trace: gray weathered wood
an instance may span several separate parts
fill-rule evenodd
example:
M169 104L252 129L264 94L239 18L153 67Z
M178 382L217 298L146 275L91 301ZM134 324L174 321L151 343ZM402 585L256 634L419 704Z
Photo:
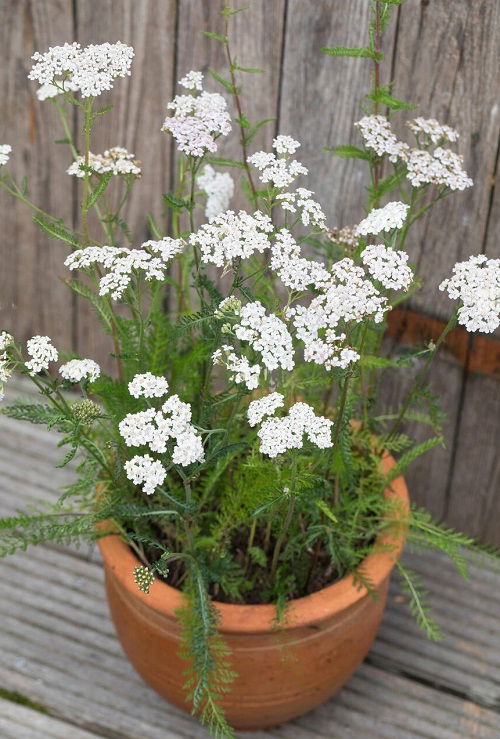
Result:
M455 0L451 11L449 0L433 0L429 2L410 0L399 11L399 17L396 52L394 60L394 89L396 96L418 104L418 111L409 111L405 118L421 115L449 123L461 133L457 148L464 157L464 165L474 181L474 187L440 202L429 216L423 218L409 238L409 249L412 259L419 265L425 287L410 301L415 308L448 319L451 305L445 293L436 290L442 279L449 274L454 263L483 250L500 130L500 107L498 103L500 91L498 41L500 30L500 5L483 0L471 3L467 0Z
M44 547L0 561L0 684L5 691L16 693L48 710L52 716L0 699L0 734L13 739L56 737L119 737L123 739L163 739L207 737L207 733L190 718L161 699L141 681L123 655L107 612L100 561L85 548L77 551ZM442 624L447 638L438 644L427 641L417 628L395 581L391 587L387 609L378 638L368 658L337 697L304 717L269 732L242 734L242 738L344 739L365 736L388 739L477 737L493 739L498 736L498 713L500 709L500 637L498 620L500 571L472 566L470 582L462 582L445 556L427 553L405 555L405 563L419 573L430 594L436 619ZM34 502L37 490L39 498L54 499L52 463L56 455L46 431L0 417L0 446L6 453L0 460L0 509L3 514Z
M44 49L72 36L71 0L24 0L14 3L3 0L0 4L0 46L2 59L0 81L0 118L2 125L2 143L9 143L13 148L9 167L19 183L26 174L29 180L29 197L42 209L65 219L72 219L72 184L65 173L67 158L62 146L54 145L54 139L60 138L56 112L48 105L37 100L35 93L37 85L26 78L32 64L30 58L36 49ZM73 299L69 290L57 279L67 271L63 264L67 251L63 244L46 236L32 220L33 212L2 190L0 194L0 209L2 213L0 288L0 326L13 332L20 341L38 333L54 335L58 342L70 347L73 342Z
M202 30L223 31L222 2L103 0L0 0L0 68L2 141L13 146L11 168L19 180L27 173L34 202L71 222L77 213L80 183L64 174L72 158L66 147L53 144L62 134L50 103L36 101L35 84L26 79L33 50L76 39L82 43L121 40L135 46L132 78L117 81L112 92L98 102L114 104L114 110L96 127L95 152L116 144L126 146L142 160L144 174L133 193L128 214L135 246L146 236L145 213L150 210L161 220L161 194L172 185L173 144L160 128L177 79L192 67L204 70L208 89L221 89L206 71L211 66L227 77L223 48L217 41L202 37ZM456 260L484 250L491 257L499 256L500 190L494 187L500 126L498 59L500 8L499 2L456 0L451 13L449 0L409 0L398 10L386 34L383 82L393 78L395 95L419 103L418 114L446 121L460 130L459 148L476 186L445 201L409 235L411 258L420 265L427 286L410 302L421 311L443 317L449 315L451 302L435 288ZM359 142L352 123L362 114L360 102L368 84L369 60L328 58L319 51L322 46L359 45L365 43L368 1L250 0L248 11L236 15L230 23L233 53L242 65L268 69L265 75L241 75L243 111L252 122L273 115L277 121L264 127L249 148L268 148L276 131L293 135L303 143L298 155L311 170L308 182L336 226L350 224L360 219L366 181L364 162L335 159L323 153L322 146ZM443 391L444 405L451 415L446 429L448 451L437 450L417 464L408 475L414 497L462 528L499 544L496 459L500 417L497 411L498 384L494 379L470 376L445 361L435 368L430 382ZM36 333L49 334L60 348L71 348L113 370L110 339L102 334L85 301L73 297L57 278L69 276L62 263L67 251L64 245L41 234L33 222L31 213L0 190L2 221L0 285L0 324L23 340ZM237 134L221 144L220 153L239 159ZM401 389L399 384L384 395L392 403ZM230 171L238 180L241 169ZM94 220L91 233L98 235Z

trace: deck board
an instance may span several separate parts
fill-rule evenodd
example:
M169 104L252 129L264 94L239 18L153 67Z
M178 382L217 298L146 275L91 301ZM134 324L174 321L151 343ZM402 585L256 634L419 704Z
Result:
M0 697L0 737L7 739L44 739L106 737L129 739L201 739L208 734L190 717L166 703L142 682L122 653L108 615L98 551L94 548L69 549L46 545L0 562L0 696L16 693L44 708L48 713ZM338 696L300 719L271 731L244 733L241 739L337 739L365 737L403 739L414 737L499 739L500 733L500 571L472 567L472 579L464 584L446 559L436 554L407 552L404 559L423 578L433 602L435 617L442 625L447 637L440 643L429 642L417 629L395 581L391 585L387 610L377 639L368 658ZM72 468L54 473L53 465L59 457L53 436L42 429L0 417L0 514L57 497L53 475L58 474L62 485L71 480Z

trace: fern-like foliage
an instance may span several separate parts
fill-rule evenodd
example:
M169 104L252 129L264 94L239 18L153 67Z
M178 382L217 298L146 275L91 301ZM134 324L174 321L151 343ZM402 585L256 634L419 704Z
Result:
M419 627L424 631L428 638L434 641L439 641L444 637L441 629L430 614L430 605L427 592L422 588L419 576L414 572L404 566L398 561L396 565L401 578L401 586L404 591L409 597L409 608Z
M230 662L230 654L217 628L219 616L217 611L208 598L205 578L200 567L196 563L192 567L187 593L190 604L179 613L183 628L183 646L184 656L191 664L187 674L186 688L193 703L193 712L215 737L230 738L235 736L234 731L227 723L221 704L224 696L228 691L235 675Z

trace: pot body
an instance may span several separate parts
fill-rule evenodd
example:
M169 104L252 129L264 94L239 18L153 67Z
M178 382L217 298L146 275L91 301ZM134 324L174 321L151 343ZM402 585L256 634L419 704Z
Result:
M358 589L350 576L319 592L291 602L284 626L276 628L273 624L274 606L253 606L216 604L221 615L220 631L231 652L231 661L237 676L223 702L228 722L236 729L262 729L278 725L311 710L339 691L366 655L375 637L384 610L391 571L403 545L404 531L395 524L390 531L362 564L363 571L377 589L377 599ZM133 567L139 563L129 548L116 536L107 536L99 541L104 560L108 602L118 636L131 663L149 685L178 707L190 712L184 689L186 663L179 656L181 629L175 612L183 605L182 593L159 581L153 584L149 595L139 592L133 580ZM403 511L407 511L408 497L404 481L399 477L385 494L400 499ZM389 469L394 462L389 456L382 461Z

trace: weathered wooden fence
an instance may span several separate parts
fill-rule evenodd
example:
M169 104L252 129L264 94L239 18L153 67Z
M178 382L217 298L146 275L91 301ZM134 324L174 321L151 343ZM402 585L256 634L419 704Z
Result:
M138 244L146 235L145 212L161 213L161 195L171 184L172 150L165 134L159 130L177 78L190 69L225 68L220 44L202 36L201 30L222 31L220 0L0 0L0 140L13 146L12 169L17 176L29 176L31 198L43 208L71 221L77 212L78 183L64 174L70 162L66 149L53 143L60 135L50 104L38 102L27 76L33 51L76 39L83 44L121 40L135 46L132 78L117 83L108 98L115 105L92 146L96 152L113 145L127 146L142 161L144 174L131 201L128 217ZM500 3L489 0L409 0L397 11L385 39L386 80L393 79L397 96L419 104L419 114L453 124L461 131L459 147L476 187L439 205L411 236L411 261L419 263L426 287L411 301L411 310L443 320L451 306L436 287L457 260L479 252L498 257L500 236L500 191L495 185L500 124L498 63ZM330 59L319 52L323 46L364 44L369 0L245 0L250 11L234 16L233 46L241 65L267 68L267 75L248 75L244 82L245 112L252 121L274 116L275 122L262 128L253 148L269 147L276 130L302 140L301 157L311 171L309 182L328 211L333 225L347 225L361 218L365 180L361 164L324 155L322 146L357 142L353 123L360 115L360 99L368 84L366 60ZM499 339L481 340L458 333L451 348L435 366L432 376L433 389L442 394L447 415L446 434L448 448L435 450L420 461L408 475L414 498L451 524L500 544L499 435L500 426ZM36 333L48 333L59 346L73 346L82 354L100 359L108 351L87 311L57 279L64 275L64 247L41 234L24 208L0 193L1 220L0 323L22 339ZM387 403L394 401L404 388L389 381L386 391ZM404 342L416 332L404 327L392 333ZM224 152L234 156L237 139Z

